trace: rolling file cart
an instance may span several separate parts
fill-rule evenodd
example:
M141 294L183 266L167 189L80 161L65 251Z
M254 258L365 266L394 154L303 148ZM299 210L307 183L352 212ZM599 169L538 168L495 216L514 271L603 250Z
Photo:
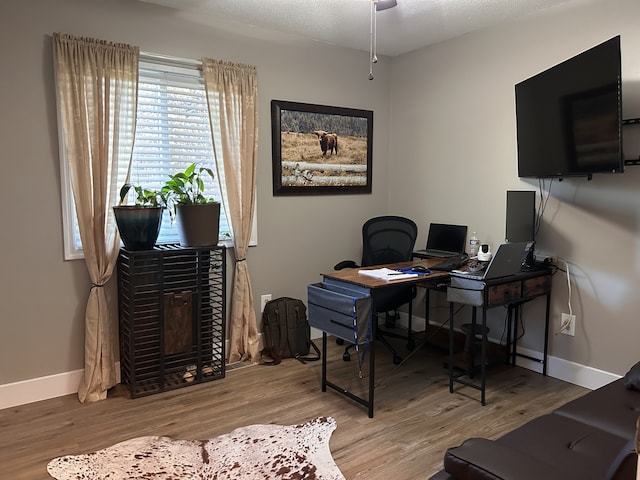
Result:
M322 346L322 392L326 391L327 387L331 388L366 407L370 418L373 418L374 392L374 375L375 349L373 345L375 338L375 328L372 328L372 298L368 288L331 279L326 277L322 283L308 285L308 315L310 326L323 331ZM327 337L328 333L357 346L358 362L362 358L358 348L365 347L369 357L368 398L362 398L343 388L327 380Z

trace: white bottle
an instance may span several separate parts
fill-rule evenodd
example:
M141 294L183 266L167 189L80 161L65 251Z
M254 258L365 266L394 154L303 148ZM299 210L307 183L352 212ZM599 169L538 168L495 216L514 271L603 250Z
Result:
M477 257L479 249L480 243L479 239L477 237L476 232L473 232L473 233L469 240L469 256L472 257Z

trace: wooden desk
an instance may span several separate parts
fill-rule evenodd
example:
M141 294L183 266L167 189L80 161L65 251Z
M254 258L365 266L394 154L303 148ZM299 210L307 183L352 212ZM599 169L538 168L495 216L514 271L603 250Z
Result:
M514 365L516 356L522 356L541 362L543 366L543 375L547 374L547 363L551 283L551 270L546 269L538 271L522 272L512 276L497 279L482 281L468 279L452 276L450 285L447 289L447 299L450 303L449 334L449 364L450 392L453 392L453 386L455 382L481 390L481 404L485 405L487 346L486 318L488 309L497 306L507 306L508 310L507 340L506 357L507 361ZM482 336L481 347L480 384L460 377L466 376L473 377L474 372L464 371L454 374L453 355L453 329L454 307L455 302L472 306L472 332L476 325L477 308L482 308L482 317L481 330ZM546 297L545 327L543 353L542 359L537 359L524 355L518 354L516 347L518 318L521 305L539 297Z
M371 297L372 301L370 312L367 319L368 324L371 328L371 334L369 350L369 385L367 398L362 398L343 388L327 380L327 333L340 335L344 330L332 331L332 327L328 326L320 327L323 332L322 349L322 392L326 391L328 387L368 408L368 416L372 419L374 412L375 368L375 351L376 329L373 323L375 316L375 290L402 285L417 285L424 282L431 282L438 278L448 277L448 272L434 272L428 275L422 275L411 278L391 281L381 280L359 274L358 271L363 269L394 268L420 265L428 268L441 260L437 259L422 260L405 262L378 266L338 270L322 273L323 281L326 285L347 290L352 288ZM313 318L315 308L309 303L309 320L311 325L317 328L319 323Z
M437 272L435 271L428 275L414 278L392 281L386 281L359 274L359 270L373 270L381 268L399 268L415 266L423 266L428 268L439 263L443 259L433 258L431 259L423 259L384 265L380 265L368 267L350 268L326 272L320 274L325 278L330 278L348 283L366 287L370 289L382 288L397 285L418 284L422 282L438 278L448 278L449 272Z

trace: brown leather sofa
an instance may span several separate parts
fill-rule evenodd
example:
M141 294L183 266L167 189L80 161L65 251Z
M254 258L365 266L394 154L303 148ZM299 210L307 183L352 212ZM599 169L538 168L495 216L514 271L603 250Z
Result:
M590 480L635 480L637 459L636 448L636 424L640 415L640 361L624 377L568 403L548 414L535 419L495 440L480 438L470 438L457 447L448 449L444 457L444 469L433 476L429 480Z

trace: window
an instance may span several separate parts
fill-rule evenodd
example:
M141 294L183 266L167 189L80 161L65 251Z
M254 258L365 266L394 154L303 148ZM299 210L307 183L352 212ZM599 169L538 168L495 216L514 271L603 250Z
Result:
M170 174L183 170L193 162L216 170L211 137L208 107L202 79L199 70L174 67L141 61L139 71L138 98L138 112L132 162L131 179L132 183L143 185L147 188L159 189ZM172 225L166 210L158 242L178 242L178 235L175 224ZM216 182L207 182L208 190L204 192L205 196L221 201L222 196L216 177ZM221 211L220 231L223 238L231 235L225 212ZM221 146L217 145L217 152L221 152Z
M165 57L141 54L139 69L138 108L130 181L151 189L159 189L169 175L184 169L193 162L216 171L206 94L198 62L169 60ZM66 162L62 159L63 211L65 242L65 259L82 258L82 248ZM169 214L165 211L158 243L178 242L177 226L170 221ZM221 202L224 185L224 175L221 167L214 182L207 182L208 189L204 194ZM230 240L232 234L223 204L220 221L220 239ZM222 152L222 145L216 145L216 152Z

